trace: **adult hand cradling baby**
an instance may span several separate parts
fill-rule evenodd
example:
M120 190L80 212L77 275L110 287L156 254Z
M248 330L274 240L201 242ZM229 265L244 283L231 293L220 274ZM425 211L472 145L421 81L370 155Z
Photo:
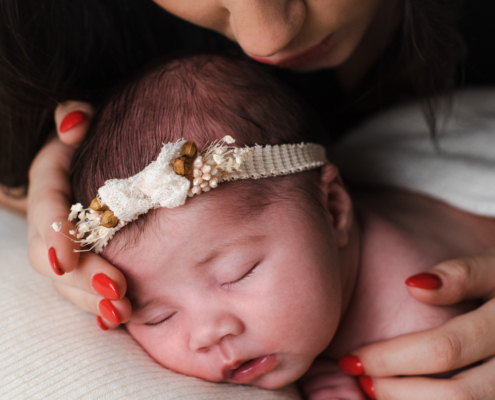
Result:
M123 274L101 257L91 252L81 253L73 252L78 246L53 230L50 226L53 221L63 221L62 232L68 235L73 226L67 219L67 212L70 208L71 193L68 179L70 162L74 150L83 140L94 111L89 104L77 102L69 102L58 106L54 115L59 139L55 138L39 153L30 170L30 182L28 197L28 218L30 225L28 236L29 244L28 253L31 264L36 271L52 279L54 288L64 298L71 301L79 307L91 313L101 315L103 310L108 318L98 321L102 328L115 328L129 319L131 312L130 301L125 297L126 283ZM105 298L111 300L117 314L110 308L100 308L100 302ZM52 160L57 160L57 164L52 166L47 170L46 165ZM39 256L48 249L52 257ZM53 174L47 173L51 168L55 170ZM107 301L102 304L110 307ZM57 181L53 176L59 177Z
M372 377L364 383L373 388L376 398L437 400L457 398L479 400L495 398L495 340L492 334L495 320L495 253L490 252L473 257L444 262L431 269L431 275L424 274L410 279L404 289L419 302L436 305L450 305L469 299L482 299L485 303L477 309L454 318L434 329L405 335L369 345L352 351L353 358L347 358L349 371ZM367 75L390 43L397 28L401 29L402 7L389 7L393 2L374 0L365 8L353 1L342 2L342 9L319 2L243 2L210 1L198 9L197 4L176 7L176 3L163 0L155 3L190 22L216 31L239 43L244 51L257 61L303 72L336 67L338 87L344 90L345 104L361 104L361 96L373 87L376 76ZM62 221L62 232L68 235L73 226L67 219L72 197L68 180L70 163L74 151L83 140L93 116L93 108L86 102L63 102L55 110L57 137L48 141L33 161L30 169L27 213L29 222L29 261L37 272L50 278L59 295L86 311L98 315L98 324L103 329L115 328L131 318L131 304L126 295L127 285L123 274L103 258L91 252L74 253L75 245L50 227L54 221ZM422 70L418 67L419 81L431 72L432 80L446 77L433 91L419 89L419 95L429 98L449 87L447 82L452 71L444 69L434 56L436 49L426 51L429 66L438 64L436 68ZM341 113L346 121L341 124L342 132L350 127L349 121L359 121L383 105L374 99L358 110ZM301 94L306 93L312 106L325 115L328 104L316 101L314 93L321 83L312 86L303 80ZM423 378L417 375L440 373L472 366L448 379ZM397 91L385 101L384 106L392 105L411 88L399 82ZM440 58L450 60L454 70L458 55L440 53L439 49ZM448 28L444 32L456 44L456 36ZM411 1L397 2L393 5L403 4L412 8ZM388 82L401 81L399 73ZM363 86L364 77L372 84ZM332 112L339 107L330 106Z
M350 357L345 366L349 373L372 376L376 398L408 399L491 399L495 394L495 379L493 373L495 366L495 339L491 333L495 328L493 315L495 311L495 252L491 251L480 256L443 262L430 270L431 276L424 274L409 282L408 292L419 301L434 305L449 305L472 299L482 299L486 302L475 311L459 316L436 328L422 332L413 333L356 349L353 354L357 359ZM440 373L473 366L456 374L449 379L438 379L422 377L406 377L410 375L423 375Z

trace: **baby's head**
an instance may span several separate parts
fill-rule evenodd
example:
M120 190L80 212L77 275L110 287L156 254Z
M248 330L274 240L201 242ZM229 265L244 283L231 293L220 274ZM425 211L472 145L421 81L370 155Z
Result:
M154 209L118 231L101 254L124 273L128 284L127 295L132 302L133 314L127 325L128 332L161 364L178 372L212 381L246 383L268 388L277 388L297 380L328 345L337 328L342 309L342 273L347 259L345 254L352 221L350 202L334 167L328 165L320 169L276 177L227 182L208 192L188 199L182 207ZM180 139L193 140L202 152L209 143L228 135L234 137L238 146L314 142L321 133L320 127L290 91L248 62L212 56L191 56L176 59L150 69L110 97L97 114L87 138L76 153L73 164L72 183L75 200L87 206L108 179L122 179L137 174L157 158L163 143L173 143Z

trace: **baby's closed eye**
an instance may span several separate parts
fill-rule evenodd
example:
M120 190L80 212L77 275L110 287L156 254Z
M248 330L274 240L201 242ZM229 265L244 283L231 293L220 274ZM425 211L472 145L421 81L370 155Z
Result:
M250 269L239 278L233 281L222 284L222 287L229 288L231 288L238 284L245 279L249 277L253 274L255 270L261 262L260 260L259 262L255 263Z
M221 287L229 289L234 287L240 284L244 280L253 275L258 266L260 265L261 261L258 261L253 265L237 279L221 284ZM168 312L162 313L158 316L149 318L143 325L154 327L162 324L171 320L178 312L174 311L172 312Z
M149 322L146 322L145 325L150 326L156 326L165 322L171 319L176 313L176 312L171 313L173 314L168 314L165 318L161 317L157 319L159 320L153 320Z

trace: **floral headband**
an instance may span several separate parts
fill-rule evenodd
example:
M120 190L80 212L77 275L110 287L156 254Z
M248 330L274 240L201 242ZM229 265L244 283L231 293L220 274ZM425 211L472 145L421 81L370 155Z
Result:
M312 143L258 146L240 148L231 145L236 142L230 135L210 144L203 154L199 153L193 141L180 140L174 143L164 144L158 158L137 174L126 179L112 179L105 182L88 208L84 208L80 203L73 205L68 220L78 219L76 229L68 232L77 239L69 238L83 247L92 246L88 249L79 251L94 251L98 255L118 230L150 210L162 207L171 208L183 205L188 197L201 194L217 187L220 182L243 179L257 179L290 174L318 168L327 163L324 146ZM56 232L61 230L61 222L55 222L51 225Z

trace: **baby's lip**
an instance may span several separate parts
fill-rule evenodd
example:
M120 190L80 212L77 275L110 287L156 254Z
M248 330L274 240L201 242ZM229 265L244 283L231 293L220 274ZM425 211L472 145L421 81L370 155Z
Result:
M234 374L234 370L238 368L239 366L248 361L252 359L244 359L242 360L237 360L222 367L222 371L223 379L226 380L231 380Z
M222 368L222 372L225 380L232 381L241 384L250 382L262 375L272 371L275 367L277 363L276 357L274 354L270 354L255 358L240 360L227 365Z

